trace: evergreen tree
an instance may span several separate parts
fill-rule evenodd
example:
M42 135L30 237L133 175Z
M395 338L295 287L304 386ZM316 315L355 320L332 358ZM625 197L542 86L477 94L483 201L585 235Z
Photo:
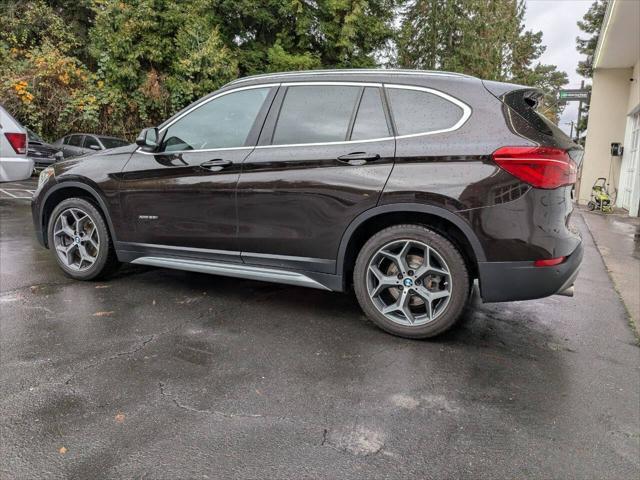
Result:
M511 82L541 87L546 93L543 113L556 122L561 108L555 101L557 90L568 82L566 73L557 70L556 66L541 64L538 60L546 48L542 44L542 32L526 31L524 25L525 3L521 0L415 0L405 9L398 37L397 65L408 68L439 69L468 74L486 79Z
M540 32L526 31L523 25L524 3L518 0L250 0L5 0L0 3L0 101L24 123L52 139L75 129L133 137L141 127L156 124L196 99L240 75L299 69L372 67L384 62L412 68L444 69L472 74L484 78L538 85L550 92L567 82L564 73L537 61L544 49ZM400 5L404 5L401 27L396 33L394 26ZM551 104L545 113L553 118L558 110ZM397 55L389 55L396 43Z
M128 119L132 118L144 124L157 124L189 103L210 92L236 77L238 73L238 64L231 51L225 46L218 27L218 21L207 0L185 0L178 2L167 0L136 0L125 3L118 0L93 0L95 22L89 33L89 52L97 65L97 76L109 89L105 102L110 107L108 113L124 122L126 130L135 131Z
M94 0L45 0L54 13L59 16L64 21L67 28L74 36L77 41L77 45L73 53L82 62L86 65L94 67L88 52L88 33L93 23L94 18L94 14L91 7Z
M581 21L576 22L582 31L590 35L586 38L577 37L576 40L578 52L586 56L585 60L580 60L576 71L582 76L587 78L591 78L593 74L593 57L595 52L607 5L607 0L595 0Z
M278 0L265 0L259 3L252 0L211 0L212 9L218 17L220 29L226 46L235 52L238 59L240 74L244 75L272 71L337 67L371 67L376 65L375 55L393 37L394 8L399 0L292 0L285 2Z
M579 61L576 71L583 77L590 78L593 76L593 64L595 51L597 47L598 40L605 14L608 0L595 0L581 21L576 22L580 29L584 32L591 35L586 38L576 37L577 51L587 57L583 60ZM585 103L582 107L581 112L581 118L577 128L579 132L585 132L587 129L589 113L589 105ZM590 84L586 88L591 89Z

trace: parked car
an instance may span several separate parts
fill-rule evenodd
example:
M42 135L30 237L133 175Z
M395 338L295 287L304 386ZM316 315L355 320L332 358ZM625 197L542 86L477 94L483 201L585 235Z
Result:
M115 137L91 134L79 134L71 134L61 138L54 142L53 146L62 150L65 159L96 152L123 146L131 144L128 141Z
M29 142L28 147L28 157L34 161L34 167L37 169L42 169L64 158L60 149L56 148L49 144L33 131L26 127Z
M14 118L0 105L0 182L17 181L26 179L30 177L33 171L33 160L29 158L27 154L28 142L27 133L24 127Z
M36 234L41 244L52 249L60 268L73 279L88 280L107 275L120 261L302 286L341 292L353 287L363 311L378 327L402 337L419 338L434 336L450 328L464 311L475 278L485 302L525 300L570 292L582 258L581 237L570 227L571 196L583 150L534 109L542 92L530 87L493 82L454 73L374 70L339 70L262 75L236 80L185 109L158 127L143 130L136 144L54 166L43 171L32 206Z

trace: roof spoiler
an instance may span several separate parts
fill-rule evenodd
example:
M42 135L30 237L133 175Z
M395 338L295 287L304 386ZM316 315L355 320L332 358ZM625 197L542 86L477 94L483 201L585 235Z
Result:
M482 80L483 85L487 91L503 102L506 94L516 91L522 91L523 97L525 97L527 102L531 107L536 108L539 101L543 96L544 94L541 90L535 87L528 86L504 82Z
M540 88L509 83L483 80L482 82L486 90L504 104L512 111L516 113L540 133L553 137L565 148L581 148L576 144L555 124L536 111L539 103L544 97L544 93Z

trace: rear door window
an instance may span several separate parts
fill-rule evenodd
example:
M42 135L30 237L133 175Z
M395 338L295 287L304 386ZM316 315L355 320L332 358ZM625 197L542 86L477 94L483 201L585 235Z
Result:
M72 135L69 140L69 145L72 146L80 147L82 144L83 135Z
M399 136L441 131L453 129L462 118L464 114L462 107L439 95L417 88L408 88L386 87L394 122Z
M349 126L356 104L361 92L361 86L327 85L300 85L298 86L289 86L284 97L273 136L272 145L338 142L347 140Z
M384 110L380 89L375 87L366 87L362 95L354 123L350 140L364 140L388 137L390 134Z

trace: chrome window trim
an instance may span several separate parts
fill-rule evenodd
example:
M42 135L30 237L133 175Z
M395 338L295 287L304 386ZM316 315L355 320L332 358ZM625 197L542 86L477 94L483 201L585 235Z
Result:
M208 98L201 102L195 105L181 114L159 130L160 132L167 129L174 124L179 120L188 114L197 109L216 99L229 94L234 93L241 91L253 89L264 88L270 88L281 85L278 83L272 83L268 84L264 84L247 86L221 92ZM241 148L239 147L228 147L231 148Z
M233 85L248 81L272 78L276 79L284 77L303 76L307 75L311 76L342 75L348 74L353 75L357 75L361 74L366 75L388 75L429 76L436 76L462 78L476 78L468 75L452 72L447 72L420 70L385 69L338 69L334 70L301 71L295 72L285 72L270 74L254 75L232 81L228 85Z
M260 145L255 147L255 149L260 149L290 147L315 146L368 143L396 139L400 139L431 135L455 131L462 127L471 115L472 111L468 105L460 100L452 96L438 90L426 87L398 84L355 82L335 82L331 81L323 82L302 82L290 82L280 84L284 86L309 85L343 85L366 86L422 91L439 96L452 103L462 109L462 114L459 120L451 127L444 129L434 130L412 134L400 135L370 139L326 142L290 144L268 145Z
M190 153L218 151L243 150L253 150L256 146L245 146L241 147L227 147L208 149L200 149L176 151L164 152L147 152L138 148L135 153L139 153L147 155L168 155Z
M339 141L329 142L308 143L294 144L268 145L261 145L253 147L257 149L280 148L285 147L293 147L316 146L333 145L352 144L356 144L374 142L389 140L393 140L395 138L392 136L390 137L384 137L372 139L360 140Z
M380 88L384 85L380 82L370 82L348 81L299 81L295 82L284 82L279 85L284 86L343 86L366 87L376 87Z
M280 83L271 83L267 84L254 85L236 88L221 92L210 97L198 103L175 118L171 122L159 129L159 133L167 129L188 114L214 100L223 96L241 91L262 88L267 88L278 87ZM139 146L134 153L141 153L149 155L164 154L194 153L201 152L248 149L253 149L255 146L243 146L239 147L225 147L208 149L188 150L165 152L144 152Z
M467 104L456 98L450 95L435 89L424 87L393 84L384 84L385 88L410 90L426 92L441 97L462 109L462 115L458 121L454 125L449 128L416 133L396 136L396 139L408 138L449 132L457 130L463 126L471 115L472 110ZM393 106L390 105L392 112L393 114Z
M316 86L327 85L371 87L422 91L439 96L461 108L463 112L462 116L453 126L448 128L411 134L382 137L371 139L325 142L309 143L232 147L164 152L145 152L138 147L136 152L148 155L175 154L233 150L246 150L293 147L353 144L357 144L399 139L411 138L455 131L462 127L471 116L472 110L467 104L456 98L441 91L427 87L409 85L372 82L344 81L300 81L296 82L288 82L263 84L240 87L228 90L215 95L196 105L184 112L159 131L163 131L192 111L219 97L240 91L261 88L269 88L283 86L294 86L311 85Z

